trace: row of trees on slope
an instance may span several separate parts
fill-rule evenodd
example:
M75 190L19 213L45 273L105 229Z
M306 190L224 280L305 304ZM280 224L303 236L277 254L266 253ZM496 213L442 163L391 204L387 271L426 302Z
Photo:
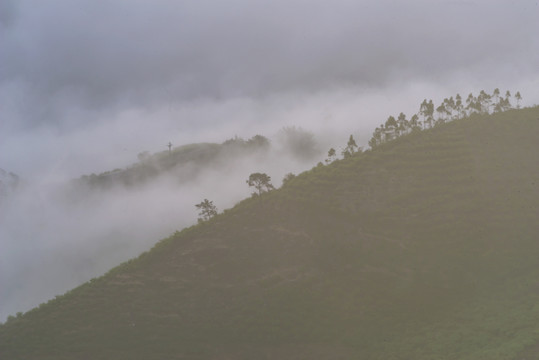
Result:
M369 147L374 148L383 143L414 131L428 129L440 124L450 121L463 118L475 114L488 114L506 111L513 108L511 102L512 98L516 103L516 108L519 109L522 98L520 92L516 92L513 98L509 90L503 96L497 87L492 94L488 94L482 89L477 97L470 93L465 101L458 93L455 97L445 98L439 106L435 106L432 100L424 99L419 108L419 112L408 119L405 114L401 112L396 119L394 116L389 116L385 123L376 128L369 142Z

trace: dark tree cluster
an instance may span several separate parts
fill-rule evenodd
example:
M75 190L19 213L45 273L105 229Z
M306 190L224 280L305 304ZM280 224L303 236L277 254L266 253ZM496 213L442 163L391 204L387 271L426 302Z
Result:
M465 101L458 93L455 97L445 98L439 106L435 106L432 100L424 99L420 105L418 113L413 115L408 120L405 114L401 112L397 118L393 116L389 116L385 123L376 128L368 144L372 149L381 144L411 132L431 128L437 125L450 121L466 117L475 114L488 114L506 111L512 108L511 99L516 102L516 109L520 108L520 103L522 99L520 92L518 92L512 97L510 91L506 91L504 96L497 87L492 94L488 94L482 89L477 97L470 93Z

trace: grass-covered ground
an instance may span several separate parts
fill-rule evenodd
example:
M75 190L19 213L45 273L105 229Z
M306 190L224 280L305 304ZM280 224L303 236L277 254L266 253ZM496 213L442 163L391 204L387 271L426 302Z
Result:
M514 359L538 357L539 344L539 150L539 107L463 119L398 138L371 151L302 173L278 190L246 200L212 220L187 229L158 243L152 250L102 276L0 326L0 359L9 359L455 359Z

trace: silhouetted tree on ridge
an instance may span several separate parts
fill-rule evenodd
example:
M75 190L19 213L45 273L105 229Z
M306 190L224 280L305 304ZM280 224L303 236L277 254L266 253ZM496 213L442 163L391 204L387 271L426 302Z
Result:
M200 210L198 220L199 222L206 221L215 216L218 212L216 207L213 203L213 201L209 201L208 199L204 199L201 203L195 205L198 210Z
M274 187L271 183L271 177L264 173L257 173L259 172L250 174L249 179L245 182L251 187L253 187L258 191L252 194L260 196L263 192L266 192L274 189Z
M324 161L328 164L332 162L336 159L336 150L334 148L330 148L328 151L327 159Z
M359 149L358 146L353 137L353 135L350 135L350 137L345 148L342 152L343 157L346 158L347 158L355 154L358 149Z
M470 93L465 101L465 106L459 93L454 97L445 98L441 104L435 108L433 101L424 99L420 105L418 113L413 115L410 120L406 120L406 116L401 112L397 119L390 115L385 122L375 129L371 138L368 143L372 149L386 142L411 132L430 128L448 121L460 119L473 114L488 114L506 111L512 108L510 99L511 95L510 91L506 91L505 97L500 96L500 90L496 88L491 96L482 89L477 97ZM518 91L514 97L517 103L516 109L520 108L521 95ZM345 148L342 155L348 156ZM435 109L437 115L435 119L434 114Z

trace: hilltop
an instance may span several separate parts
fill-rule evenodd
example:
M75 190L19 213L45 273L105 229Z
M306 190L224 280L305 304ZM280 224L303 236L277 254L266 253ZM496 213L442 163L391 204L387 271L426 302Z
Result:
M539 294L537 280L539 273L538 214L539 195L537 157L539 150L539 107L486 115L476 114L379 144L374 149L314 168L293 178L280 189L245 200L208 221L186 229L161 241L150 251L49 302L0 326L0 354L3 359L277 359L516 359L521 353L535 357L539 342Z

